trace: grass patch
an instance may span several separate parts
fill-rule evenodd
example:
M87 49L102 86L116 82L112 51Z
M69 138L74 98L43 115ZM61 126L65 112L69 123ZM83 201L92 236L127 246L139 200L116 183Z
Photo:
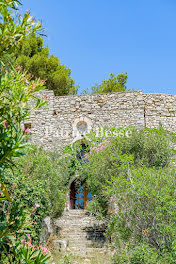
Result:
M103 264L101 263L108 264L112 264L112 257L109 253L91 252L90 254L85 252L85 256L81 256L76 252L68 253L70 252L62 252L54 251L52 252L53 262L56 264Z

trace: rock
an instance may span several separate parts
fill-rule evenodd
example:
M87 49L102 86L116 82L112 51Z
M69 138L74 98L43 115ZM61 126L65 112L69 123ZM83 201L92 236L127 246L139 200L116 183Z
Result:
M84 262L85 264L90 263L91 263L91 260L89 259L85 259Z
M67 248L67 241L65 240L55 240L54 243L55 249L61 251L62 250L66 250Z
M42 228L42 232L40 238L40 242L41 244L45 244L50 236L53 234L53 230L52 226L51 219L48 215L47 217L43 219Z

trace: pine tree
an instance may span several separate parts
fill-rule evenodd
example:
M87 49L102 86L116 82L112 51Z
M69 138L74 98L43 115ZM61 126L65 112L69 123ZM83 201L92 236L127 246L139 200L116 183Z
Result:
M17 51L14 55L17 66L21 66L24 70L31 74L34 78L36 77L41 79L46 80L46 88L54 91L55 95L59 95L59 96L72 94L76 94L78 87L75 86L75 81L71 77L71 69L60 63L59 59L55 56L49 54L49 47L43 47L43 39L39 36L34 35L36 34L32 34L25 38L23 42L21 49Z

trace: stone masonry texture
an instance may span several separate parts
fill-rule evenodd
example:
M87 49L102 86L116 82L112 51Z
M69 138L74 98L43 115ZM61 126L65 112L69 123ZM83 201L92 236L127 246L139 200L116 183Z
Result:
M45 91L40 92L39 97L48 98L48 104L43 108L35 111L27 122L31 124L32 142L38 145L42 145L46 150L61 150L61 148L81 138L84 134L90 130L96 130L105 127L126 127L131 125L139 129L146 127L153 128L158 128L160 124L165 129L176 133L176 95L160 94L143 94L142 91L137 91L118 93L67 96L54 96L53 91L43 90Z
M44 90L37 95L43 98L48 98L48 104L43 108L35 111L25 125L30 125L32 134L31 142L42 146L47 150L51 151L56 150L60 151L65 146L82 138L85 134L91 130L95 131L106 126L109 127L124 127L133 126L139 129L143 129L144 127L157 128L161 125L165 129L176 133L176 96L164 94L143 94L142 91L137 91L118 93L101 94L73 96L67 96L59 97L54 95L53 91ZM52 228L51 227L51 222L49 217L45 219L45 224L48 228L44 228L42 240L46 240L51 235L56 235L55 247L59 250L66 250L68 249L77 251L77 254L89 256L95 253L95 250L99 250L99 253L106 254L106 243L104 233L106 228L105 223L98 222L94 217L87 216L83 210L70 210L66 207L62 217L54 220Z

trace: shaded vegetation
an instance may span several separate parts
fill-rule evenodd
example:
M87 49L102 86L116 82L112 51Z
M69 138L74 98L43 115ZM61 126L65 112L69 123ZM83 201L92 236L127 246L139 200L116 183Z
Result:
M16 65L22 67L23 70L31 74L32 78L35 79L36 77L45 80L46 88L54 91L55 95L62 96L72 94L76 94L78 87L75 86L75 81L71 77L71 69L60 63L58 57L49 54L49 47L43 47L43 39L39 36L33 33L25 37L20 48L14 53L14 57Z

